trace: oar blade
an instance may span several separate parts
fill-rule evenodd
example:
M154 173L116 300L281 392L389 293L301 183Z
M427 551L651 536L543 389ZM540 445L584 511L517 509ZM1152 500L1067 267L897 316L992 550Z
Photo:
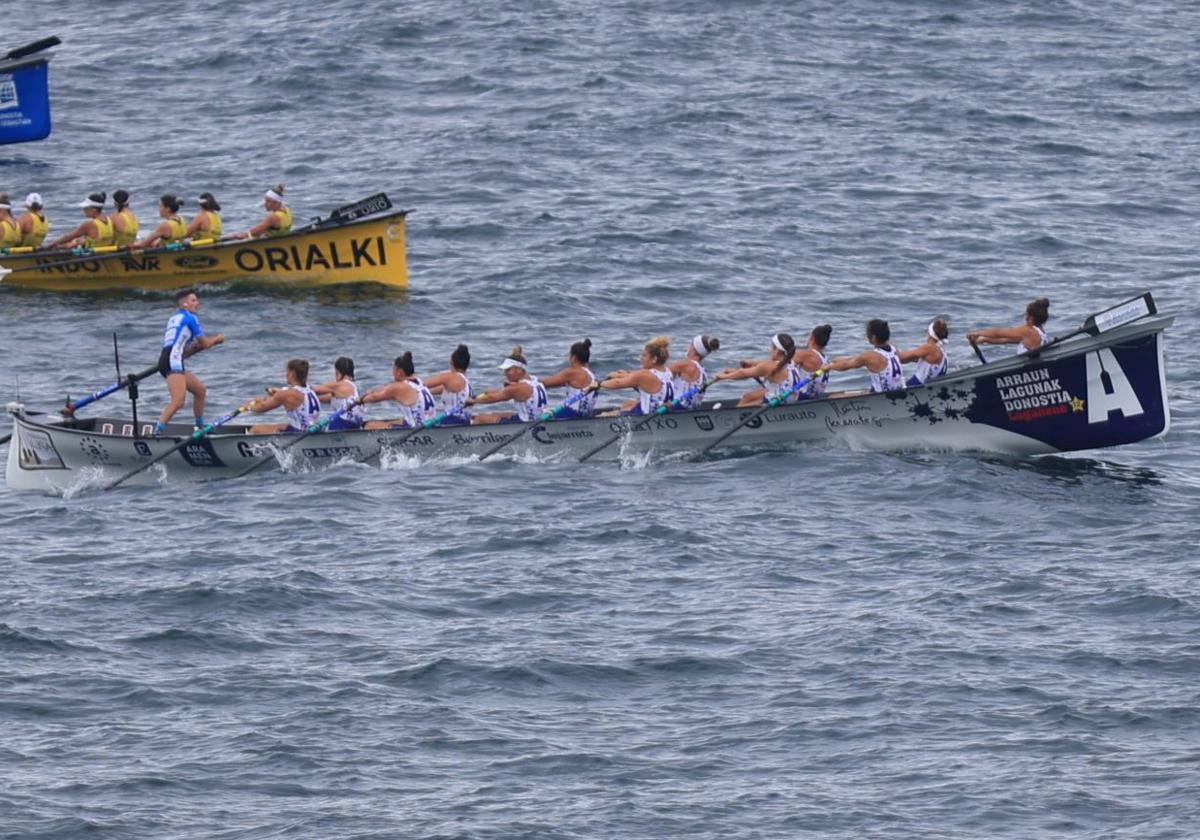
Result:
M19 59L58 45L62 43L61 39L56 36L50 36L22 47L11 50L4 56L5 60L12 60Z
M1096 336L1141 318L1157 314L1157 307L1150 292L1147 292L1090 316L1085 321L1081 330L1092 336Z

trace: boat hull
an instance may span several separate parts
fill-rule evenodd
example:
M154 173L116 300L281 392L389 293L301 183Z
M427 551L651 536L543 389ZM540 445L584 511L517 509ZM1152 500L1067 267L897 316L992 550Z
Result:
M0 266L10 272L2 278L2 286L62 292L128 289L168 289L239 280L273 284L326 285L373 282L395 287L407 286L405 210L334 226L301 228L285 235L264 239L219 241L176 249L162 248L135 251L97 249L96 253L78 256L69 251L38 251L0 255Z
M951 374L928 385L885 394L851 393L771 408L728 438L714 452L743 447L775 447L815 442L886 451L926 450L973 451L1025 456L1117 446L1162 436L1169 429L1162 332L1174 319L1162 318L1116 329L1102 337L1071 339L1037 357L1019 356ZM165 452L183 438L135 438L129 421L109 419L76 420L57 424L10 405L15 427L6 472L9 487L24 490L60 490L111 480ZM539 423L504 451L511 455L542 460L575 460L617 434L622 438L595 457L610 460L648 454L697 453L756 411L710 403L701 409L658 416L630 435L639 418L597 418ZM281 459L283 464L322 467L346 460L375 462L393 455L431 461L477 457L522 430L523 426L445 426L411 434L406 430L328 432L310 436L290 447ZM266 457L275 465L274 453L295 439L289 436L253 436L236 427L193 443L133 479L131 483L153 484L166 478L199 480L238 477Z

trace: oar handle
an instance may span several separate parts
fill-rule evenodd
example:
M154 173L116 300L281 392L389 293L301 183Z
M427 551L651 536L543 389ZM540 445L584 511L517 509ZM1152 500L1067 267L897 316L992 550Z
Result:
M973 342L969 342L974 352L979 359L982 365L988 363L983 352L977 343Z

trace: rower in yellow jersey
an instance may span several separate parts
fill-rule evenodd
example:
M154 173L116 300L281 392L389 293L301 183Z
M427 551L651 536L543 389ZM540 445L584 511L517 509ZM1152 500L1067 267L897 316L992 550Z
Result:
M21 240L21 236L19 227L11 212L11 203L7 193L0 193L0 248L9 248L18 246Z
M219 213L221 206L210 191L200 194L199 201L200 210L193 217L186 230L187 236L193 241L208 239L216 240L221 238L223 226Z
M50 243L46 248L53 249L65 246L73 247L80 246L91 248L113 245L113 223L102 213L107 196L104 192L90 194L78 204L87 218L75 229Z
M20 216L17 220L21 233L20 247L40 248L49 230L49 223L43 212L42 197L37 193L30 193L25 200L26 212Z
M163 220L150 235L130 245L131 249L149 248L183 242L187 236L187 226L177 213L185 201L176 195L168 193L161 196L158 205L158 214Z
M293 221L292 211L286 205L283 198L284 186L281 184L265 192L263 204L268 213L262 222L248 230L234 234L231 238L240 239L246 239L254 237L272 237L288 233L291 229Z
M113 226L114 243L119 247L128 247L136 241L139 228L139 221L137 217L129 208L130 193L122 189L114 192L112 197L114 204L115 212L108 217Z

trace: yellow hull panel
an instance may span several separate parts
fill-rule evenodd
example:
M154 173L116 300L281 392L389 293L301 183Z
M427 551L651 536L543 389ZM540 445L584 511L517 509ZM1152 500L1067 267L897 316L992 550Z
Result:
M330 285L352 283L375 283L402 288L408 285L404 211L321 229L297 229L288 234L267 239L199 243L177 250L158 248L141 251L106 249L80 256L64 251L0 254L0 267L11 271L0 280L0 285L63 292L127 289L168 289L237 280L307 285Z

